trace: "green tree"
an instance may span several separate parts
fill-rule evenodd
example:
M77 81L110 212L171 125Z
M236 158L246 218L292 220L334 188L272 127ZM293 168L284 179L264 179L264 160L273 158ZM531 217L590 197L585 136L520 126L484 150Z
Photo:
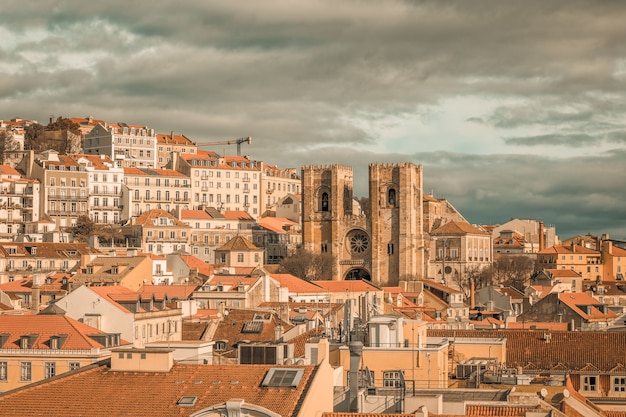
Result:
M75 239L81 242L85 242L89 237L93 235L96 226L89 216L85 215L82 215L78 217L75 225L69 228L70 233L72 233Z
M334 257L329 253L315 254L300 248L289 256L283 259L280 265L280 273L288 273L308 281L321 280L328 280L332 279L333 273Z

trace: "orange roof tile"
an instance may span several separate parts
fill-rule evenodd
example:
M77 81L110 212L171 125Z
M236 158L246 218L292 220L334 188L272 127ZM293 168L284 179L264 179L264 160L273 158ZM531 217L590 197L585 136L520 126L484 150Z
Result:
M346 280L342 281L320 280L314 281L314 283L329 292L347 292L345 291L353 292L380 291L380 289L372 284L366 281L362 280Z
M254 219L250 214L244 211L228 211L228 210L223 213L224 217L228 220L248 220L253 221Z
M269 274L272 278L279 282L281 287L287 287L290 293L323 293L327 291L314 283L316 282L310 282L303 279L297 277L291 274Z
M94 348L104 348L104 346L89 337L89 335L108 334L106 333L61 314L56 315L38 314L36 315L0 315L0 333L9 335L8 339L1 348L8 349L20 349L20 337L28 335L37 335L36 336L29 348L36 349L50 349L50 340L52 336L67 335L67 337L60 348L63 350L86 350Z
M303 369L304 373L296 389L262 387L262 382L270 368L285 367L280 365L193 365L176 363L169 372L126 372L109 370L106 366L91 366L21 389L0 395L3 417L23 417L26 404L30 415L75 417L126 416L174 416L187 417L209 407L225 403L235 397L267 409L281 416L295 416L310 386L315 370L315 366L291 365L287 367ZM184 396L196 397L197 401L193 405L182 407L177 405L177 401Z
M231 239L225 244L221 247L214 250L218 251L256 251L261 250L244 237L239 235L237 235Z
M430 232L432 236L443 235L456 235L475 234L488 235L489 233L478 228L466 222L455 221L451 221Z
M181 210L181 216L180 214L181 219L186 219L207 220L211 220L212 218L206 211L202 210Z
M143 285L137 292L143 297L148 297L153 295L158 300L163 300L166 294L169 300L175 298L180 299L189 299L193 293L198 287L194 285Z

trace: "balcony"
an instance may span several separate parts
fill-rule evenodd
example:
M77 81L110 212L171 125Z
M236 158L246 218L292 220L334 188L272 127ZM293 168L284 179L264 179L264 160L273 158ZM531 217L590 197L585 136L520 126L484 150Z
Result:
M242 180L244 182L250 182L250 178L248 177L243 177Z

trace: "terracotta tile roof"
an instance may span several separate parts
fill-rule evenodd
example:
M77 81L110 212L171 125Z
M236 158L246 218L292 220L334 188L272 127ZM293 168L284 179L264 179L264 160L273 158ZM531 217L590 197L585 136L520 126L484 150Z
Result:
M237 235L231 239L225 244L221 247L214 250L219 251L256 251L261 250L253 244L247 239L243 236Z
M287 287L290 293L324 293L327 291L314 283L316 282L310 282L297 277L291 274L269 274L272 278L279 282L281 287Z
M458 294L462 292L460 291L431 279L427 279L425 280L421 280L421 282L423 282L425 288L431 288L439 290L443 292L453 294Z
M580 278L580 274L574 270L570 269L545 269L545 271L548 271L552 276L556 278L567 277L576 278Z
M581 254L600 255L600 252L580 245L572 245L568 246L560 245L556 245L549 248L539 251L538 254Z
M81 255L102 254L102 252L92 247L85 243L60 243L38 242L0 242L0 255L7 258L18 257L31 256L28 248L32 247L36 248L36 258L63 259L80 259ZM6 248L16 248L16 254L9 254Z
M0 334L9 334L8 339L1 348L6 349L20 349L20 336L35 335L34 339L28 348L35 349L50 349L50 340L52 336L67 335L67 337L60 347L63 350L86 350L94 348L104 348L104 346L89 337L89 335L105 335L106 333L85 324L79 322L64 315L56 315L39 314L35 315L0 315Z
M66 294L68 289L67 283L63 284L63 278L69 279L70 274L58 273L47 277L40 286L41 293L46 294L54 293L55 294ZM33 276L0 285L0 289L8 294L13 293L32 293Z
M467 405L466 414L469 417L525 417L529 411L542 411L535 406L529 406L525 407L521 406L508 406L504 405L500 406L494 405Z
M626 364L626 332L601 332L585 331L581 332L561 331L549 331L550 337L549 341L544 337L547 332L543 330L437 330L429 329L427 335L431 337L445 337L452 341L459 338L506 338L506 365L510 367L516 367L520 366L526 368L531 365L538 370L549 370L559 364L563 365L572 370L580 370L588 364L592 364L599 369L607 372L619 364Z
M196 160L201 159L205 160L208 159L212 159L210 160L216 159L220 157L216 152L198 149L196 153L197 154L181 154L181 156L184 160L188 161L196 159Z
M195 322L183 321L182 326L182 340L203 340L205 334L208 328L210 323L206 322Z
M152 222L153 219L161 218L164 217L173 221L173 226L184 227L190 227L166 211L162 209L152 209L144 213L139 216L134 223L136 225L148 226L153 227L157 227L158 225L155 226ZM171 226L172 225L166 225Z
M507 322L506 327L508 329L516 330L531 329L539 330L562 331L567 331L569 327L569 323L545 322Z
M380 289L372 284L366 281L362 280L345 280L341 281L325 280L317 280L312 283L323 288L328 292L335 292L333 293L341 292L345 293L346 291L353 292L380 291Z
M208 264L202 260L192 255L179 255L182 261L190 268L197 269L198 273L203 275L207 277L211 276L214 272L214 268L213 265Z
M207 212L203 210L181 210L181 220L187 219L210 220L213 218Z
M307 392L315 371L315 366L245 365L194 365L177 363L168 373L111 371L105 366L92 366L14 391L0 395L3 417L23 417L26 403L29 415L77 417L126 416L142 417L189 416L209 407L224 403L234 398L244 399L246 403L258 405L282 416L298 416L298 408ZM305 371L296 389L262 387L262 382L271 367L301 368ZM175 404L183 396L197 397L197 401L192 406L182 407Z
M198 288L198 286L192 285L143 285L137 292L144 297L149 297L154 295L157 300L163 300L165 295L167 295L168 299L189 299L194 291Z
M241 284L252 287L262 278L258 277L253 277L246 275L225 275L215 274L206 282L211 285L216 285L221 284L226 287L225 291L238 292L238 285Z
M285 218L273 217L266 217L259 219L258 224L259 226L276 233L288 233L283 227L289 227L299 224L297 223Z
M571 310L579 315L587 321L592 321L596 319L606 320L608 318L616 318L617 314L610 310L604 313L597 307L601 304L596 299L585 293L573 293L558 293L558 300L567 305ZM591 310L590 314L586 309L589 306Z
M171 134L167 134L157 133L156 135L157 143L160 144L189 145L191 146L195 145L193 141L182 134L175 134L172 132Z
M451 221L433 230L431 233L432 236L445 235L458 235L473 234L488 235L489 233L478 228L466 222L455 221Z
M0 174L7 175L16 175L21 176L20 172L13 168L7 165L0 165Z
M228 313L218 325L212 340L219 341L217 340L227 341L227 346L226 351L222 356L231 357L236 357L236 344L241 341L260 342L275 342L276 337L275 328L280 325L286 331L294 327L291 324L283 322L276 313L267 310L253 309L227 309ZM259 321L263 323L258 332L244 332L244 326L251 321Z
M230 211L226 210L223 214L224 218L228 220L246 220L253 221L254 219L250 214L244 211Z

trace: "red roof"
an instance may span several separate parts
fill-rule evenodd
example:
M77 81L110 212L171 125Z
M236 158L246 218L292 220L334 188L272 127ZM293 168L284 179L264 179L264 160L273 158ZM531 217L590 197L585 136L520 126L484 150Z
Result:
M67 337L60 347L63 350L86 350L94 348L103 348L105 347L88 336L89 335L108 334L106 333L61 314L39 314L35 315L0 315L0 333L5 334L9 334L9 338L0 348L9 349L20 349L20 336L33 335L34 339L28 348L50 350L50 340L52 336L67 335Z
M325 293L326 290L317 285L313 282L306 281L291 274L269 274L272 278L279 282L281 287L287 287L290 293Z
M380 289L371 284L366 281L362 280L345 280L341 281L321 280L320 279L312 282L330 292L357 292L376 291L380 291Z

